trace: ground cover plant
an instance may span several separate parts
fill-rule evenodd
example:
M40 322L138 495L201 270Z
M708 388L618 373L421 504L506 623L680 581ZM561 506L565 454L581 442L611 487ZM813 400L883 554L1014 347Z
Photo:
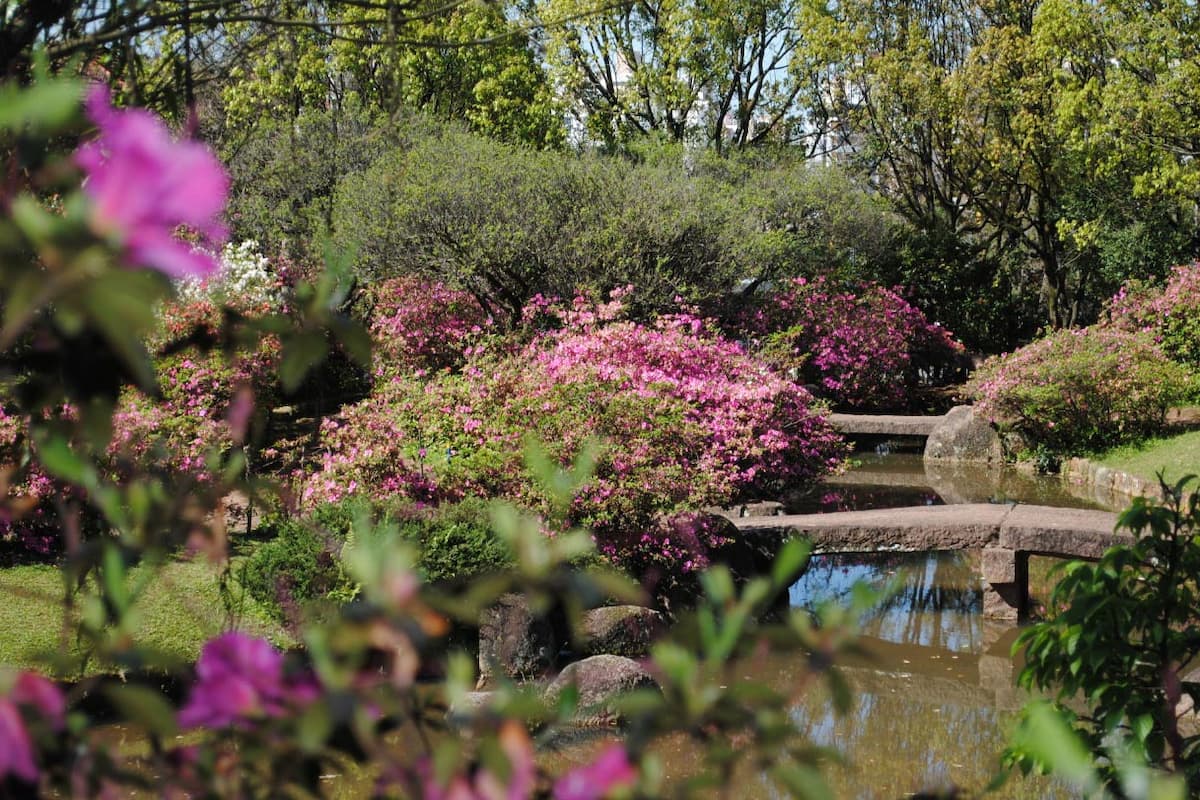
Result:
M1152 481L1160 472L1164 480L1173 483L1200 465L1200 431L1190 431L1161 437L1154 437L1131 444L1104 451L1096 455L1093 460L1102 465Z
M253 599L236 579L230 580L223 567L204 558L174 561L160 568L148 565L131 570L130 577L134 581L153 575L146 592L139 600L130 630L140 643L176 665L194 662L206 641L227 630L231 623L240 629L284 647L293 643L283 629L271 619L270 610ZM11 669L27 669L45 672L58 661L80 664L87 654L87 647L76 640L73 628L79 623L81 610L77 608L64 622L62 570L56 564L24 564L0 570L0 663ZM96 662L89 671L105 671L109 667Z

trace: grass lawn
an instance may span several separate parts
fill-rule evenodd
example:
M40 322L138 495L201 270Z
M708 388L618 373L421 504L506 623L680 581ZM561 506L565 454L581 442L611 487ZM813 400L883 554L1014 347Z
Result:
M171 657L191 661L196 658L204 641L228 627L229 619L219 591L219 569L203 559L191 561L174 561L163 567L136 606L135 636L138 641ZM61 651L63 623L63 583L60 571L54 566L28 565L0 569L0 665L45 668L44 654ZM253 634L266 636L280 644L289 641L281 626L271 621L253 599L243 597L236 615L237 627ZM74 651L74 643L68 638L67 647ZM134 570L131 577L136 578L139 570Z
M1136 445L1129 445L1108 451L1093 458L1093 462L1154 481L1158 470L1165 470L1165 479L1171 483L1186 474L1200 474L1200 430L1174 436L1152 439Z

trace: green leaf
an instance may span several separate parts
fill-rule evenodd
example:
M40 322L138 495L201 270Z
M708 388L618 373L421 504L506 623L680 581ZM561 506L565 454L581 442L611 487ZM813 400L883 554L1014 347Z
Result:
M1064 718L1061 713L1045 702L1035 702L1026 707L1023 720L1013 735L1014 745L1033 759L1086 794L1095 793L1100 787L1100 782L1092 762L1092 756L1088 749Z
M783 785L794 796L808 800L834 800L834 795L818 770L814 767L802 764L782 764L775 767L771 773L777 781Z
M106 596L116 612L118 620L122 618L128 609L130 599L125 581L126 573L124 560L119 548L114 544L110 543L104 550L101 574Z
M321 749L332 733L334 725L326 704L321 701L308 706L301 715L297 723L296 736L297 742L303 751L310 753L315 753Z
M1137 741L1144 743L1152 731L1154 726L1154 720L1152 715L1148 714L1143 714L1135 718L1132 722L1132 730Z
M347 352L353 361L365 369L369 368L371 363L373 342L367 330L360 324L354 321L339 318L332 321L331 328L334 336Z
M90 464L73 452L65 436L58 434L48 434L44 437L38 436L37 459L46 470L63 480L74 484L91 485L92 468Z
M704 572L701 576L701 582L707 596L715 605L721 605L729 601L734 596L734 584L728 568L723 565L715 565Z
M304 331L286 340L284 344L279 367L279 375L284 391L289 393L296 390L310 370L324 359L328 351L328 344L323 334L317 331Z
M118 711L126 720L142 726L153 735L163 738L174 737L178 732L178 726L173 708L163 695L150 687L133 684L118 685L110 684L105 687L104 694Z
M827 680L834 708L838 713L843 714L849 712L853 704L853 692L848 682L842 673L837 668L830 668L827 673Z
M109 345L130 371L141 389L149 393L157 391L153 366L143 341L143 335L154 324L154 307L167 294L167 288L160 275L143 270L111 270L88 284L87 291L83 293L82 302L89 317L104 336Z
M786 542L774 559L771 572L772 584L778 589L782 589L794 582L800 575L806 566L812 550L812 545L810 541L799 539L793 539Z
M12 81L0 87L0 127L12 130L29 129L48 132L57 131L74 120L79 113L84 84L79 80L55 78L40 80L32 86L24 87Z

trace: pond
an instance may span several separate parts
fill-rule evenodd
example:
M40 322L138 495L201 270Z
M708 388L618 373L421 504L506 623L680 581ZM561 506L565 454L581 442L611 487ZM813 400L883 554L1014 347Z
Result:
M962 788L976 791L985 787L995 774L1008 729L1027 696L1014 685L1016 666L1008 654L1018 629L983 619L977 553L897 554L833 555L816 557L807 573L789 590L793 607L812 608L823 602L841 602L857 581L881 589L890 586L894 589L862 622L864 656L845 663L845 672L855 690L855 705L850 715L838 719L826 697L808 696L792 713L809 730L814 743L838 748L847 764L827 771L838 797L899 798L915 792ZM1064 790L1045 779L1012 780L995 797L1069 797Z
M862 622L862 656L842 664L856 695L851 713L839 718L824 692L808 693L790 711L816 744L836 749L846 760L825 770L838 798L895 798L956 787L977 793L995 777L1008 732L1028 695L1014 686L1019 667L1009 655L1019 628L983 619L978 552L927 553L833 554L815 557L807 573L789 590L792 607L811 609L825 602L846 603L856 582L892 591ZM1094 497L1086 490L1064 484L1059 478L980 466L927 465L919 453L898 452L885 447L878 453L858 453L853 468L810 490L783 497L784 513L814 513L956 503L1017 503L1076 508L1114 509L1121 499ZM1068 789L1047 779L1013 777L993 797L1072 797ZM746 666L748 674L778 686L799 678L798 665L777 659ZM745 796L771 797L765 784ZM1048 559L1033 569L1043 575L1052 565ZM668 753L686 763L687 752L672 753Z
M1019 629L983 620L977 553L890 553L818 556L789 592L792 607L811 609L824 602L845 603L855 582L896 589L862 620L861 654L838 664L853 689L854 705L848 714L838 717L824 687L801 694L789 712L815 745L831 748L842 755L843 763L827 763L822 770L838 798L900 798L957 787L975 795L996 776L1008 731L1027 696L1013 684L1016 667L1008 654ZM803 659L768 654L740 663L740 676L759 680L785 692L805 684ZM657 742L652 749L661 758L666 779L681 779L693 772L696 755L693 743L681 738ZM1015 776L989 798L1071 798L1069 790L1047 778ZM602 746L600 742L578 743L548 756L550 765L558 769L582 762ZM774 798L780 796L760 774L746 774L738 785L738 798Z

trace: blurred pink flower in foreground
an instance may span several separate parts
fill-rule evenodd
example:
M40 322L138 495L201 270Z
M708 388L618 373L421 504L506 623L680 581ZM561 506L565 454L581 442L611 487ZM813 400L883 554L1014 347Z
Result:
M160 118L142 109L117 110L112 107L107 87L95 86L86 101L87 113L99 129L99 137L79 147L74 159L87 175L82 189L93 202L92 225L99 235L120 237L127 259L134 265L153 268L175 278L208 276L219 267L216 258L175 237L177 227L187 226L217 245L224 241L227 233L220 220L229 187L228 175L214 154L201 142L174 139Z
M34 756L34 747L19 710L22 707L37 713L56 731L62 728L65 715L65 701L59 688L50 681L34 673L22 672L16 678L7 694L0 697L0 784L10 773L27 782L36 781L38 771Z
M284 675L282 654L267 641L232 631L206 642L196 666L197 680L184 707L179 711L179 723L185 727L223 727L261 717L283 715L289 706L311 702L317 694L316 687L310 683L290 681Z
M562 776L553 787L553 800L598 800L607 796L612 790L620 788L630 788L636 784L638 775L636 769L630 764L624 745L614 744L599 755L592 763L578 768Z
M432 762L426 758L417 763L416 776L420 784L422 800L529 800L535 788L536 770L532 743L523 727L513 719L504 723L498 733L500 749L508 760L510 769L508 780L504 781L487 769L480 769L474 776L473 782L463 775L454 775L445 786L434 778Z

